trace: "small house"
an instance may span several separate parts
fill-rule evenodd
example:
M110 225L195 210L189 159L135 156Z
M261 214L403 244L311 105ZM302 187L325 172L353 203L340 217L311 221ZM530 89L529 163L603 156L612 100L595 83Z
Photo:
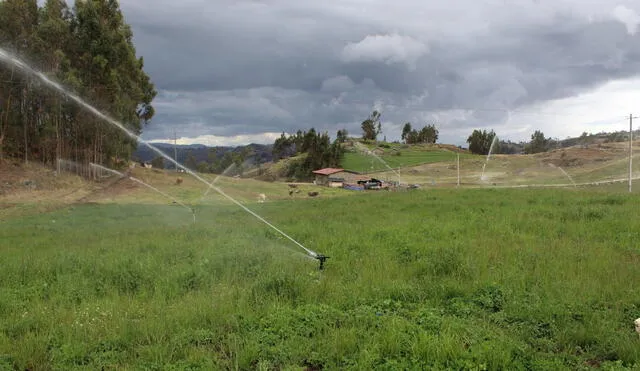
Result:
M315 184L327 186L332 187L342 187L346 183L355 183L360 177L357 172L347 170L339 168L323 168L312 172L315 174Z

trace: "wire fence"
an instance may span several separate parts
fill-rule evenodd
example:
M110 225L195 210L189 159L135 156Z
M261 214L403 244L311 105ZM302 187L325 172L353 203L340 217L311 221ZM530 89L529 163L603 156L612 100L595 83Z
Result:
M101 168L93 166L89 163L84 164L62 159L57 160L57 170L60 172L64 172L74 174L80 176L84 178L95 180L104 180L115 176L113 173Z

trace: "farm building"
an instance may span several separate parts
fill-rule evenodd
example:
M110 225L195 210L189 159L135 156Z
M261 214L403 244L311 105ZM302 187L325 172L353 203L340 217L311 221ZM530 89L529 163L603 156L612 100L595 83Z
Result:
M346 183L355 183L363 178L363 177L356 172L338 168L326 168L318 170L312 172L315 174L315 183L318 185L323 185L333 187L342 187Z

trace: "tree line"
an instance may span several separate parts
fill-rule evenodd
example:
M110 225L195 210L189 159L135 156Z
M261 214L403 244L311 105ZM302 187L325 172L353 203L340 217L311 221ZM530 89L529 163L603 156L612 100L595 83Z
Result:
M418 130L414 129L409 121L408 122L404 124L402 131L401 138L406 144L431 143L437 143L439 132L434 124L429 124ZM361 138L365 140L376 141L378 136L382 131L381 116L381 112L375 110L361 123L361 127L363 134Z
M345 130L340 130L337 134L335 142L331 142L329 135L325 132L321 133L317 132L313 127L308 131L302 131L298 130L294 135L285 135L285 133L275 140L273 147L273 161L276 162L281 159L296 156L300 156L296 160L291 162L288 168L286 176L301 179L306 179L310 177L312 171L322 168L331 167L338 167L344 155L344 150L341 144L346 138L348 134Z
M467 139L469 146L469 151L474 154L487 155L490 151L494 154L515 154L521 152L528 154L533 154L547 151L560 142L544 135L543 131L537 130L532 134L530 143L514 143L510 141L501 141L496 139L496 133L492 130L488 131L475 129Z
M407 122L404 126L402 132L401 138L406 144L427 143L436 143L438 136L438 131L434 124L427 125L420 130L412 129L411 123Z
M119 121L128 129L138 135L155 114L151 103L156 94L154 86L145 72L143 58L138 58L132 41L133 35L130 27L125 22L117 0L96 0L76 1L71 9L64 0L46 0L42 7L36 0L0 0L0 46L27 61L35 68L68 88L94 106ZM45 87L37 77L23 75L13 66L0 64L0 160L6 156L22 158L26 161L39 161L45 164L53 164L60 157L82 163L93 162L115 166L118 159L129 159L136 146L136 142L117 129L98 119L61 94Z

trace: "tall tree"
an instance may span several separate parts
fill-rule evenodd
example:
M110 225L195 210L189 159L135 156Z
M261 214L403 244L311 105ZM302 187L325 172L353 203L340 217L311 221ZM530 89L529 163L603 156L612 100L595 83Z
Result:
M343 143L347 140L348 134L347 130L345 129L341 129L343 130L338 130L336 136L336 141L339 143Z
M550 138L545 138L544 133L537 129L531 136L531 141L527 147L526 145L526 152L531 154L543 152L547 151L549 147Z
M34 84L33 78L19 76L13 67L9 71L3 66L4 70L0 77L3 82L3 91L0 97L7 101L5 117L0 127L0 151L4 157L5 143L11 141L8 145L15 156L19 153L24 160L28 162L31 143L30 139L34 126L35 118L34 111L35 105L33 101L34 95L32 91ZM33 45L38 44L36 31L38 24L38 6L36 0L6 0L0 3L0 44L19 55L23 55L30 59L36 55Z
M287 176L292 176L301 179L307 179L311 177L312 171L325 167L338 167L344 155L344 149L338 139L332 143L327 132L317 133L313 127L310 130L305 132L299 131L295 134L287 137L284 133L278 138L274 144L274 161L293 155L301 155L297 161L289 167ZM290 152L281 148L290 148L295 147L295 151ZM275 157L276 153L285 155L282 157Z
M436 143L436 142L438 138L438 131L435 125L431 124L424 127L421 130L418 137L419 137L419 141L422 143L432 143L430 144Z
M474 130L470 136L468 137L467 142L469 145L469 149L472 153L476 154L487 155L489 152L495 136L495 133L492 129L489 133L485 130Z
M412 128L411 123L408 122L404 124L401 136L401 140L405 141L405 143L407 143L407 139L412 130Z
M154 111L151 102L156 94L153 84L143 70L143 60L136 57L130 27L126 25L116 0L92 0L76 1L72 11L63 0L46 0L40 9L36 0L0 0L0 45L28 61L37 69L57 80L92 104L120 121L135 134L140 134L143 126L153 117ZM5 155L50 163L62 157L82 162L91 161L101 163L117 162L117 158L129 159L136 143L122 133L97 119L55 91L44 89L38 79L18 74L12 66L0 65L0 126L0 158Z
M381 113L375 110L374 110L368 118L362 122L361 127L363 131L363 139L367 140L371 140L376 141L377 135L381 133L381 120L380 122Z

